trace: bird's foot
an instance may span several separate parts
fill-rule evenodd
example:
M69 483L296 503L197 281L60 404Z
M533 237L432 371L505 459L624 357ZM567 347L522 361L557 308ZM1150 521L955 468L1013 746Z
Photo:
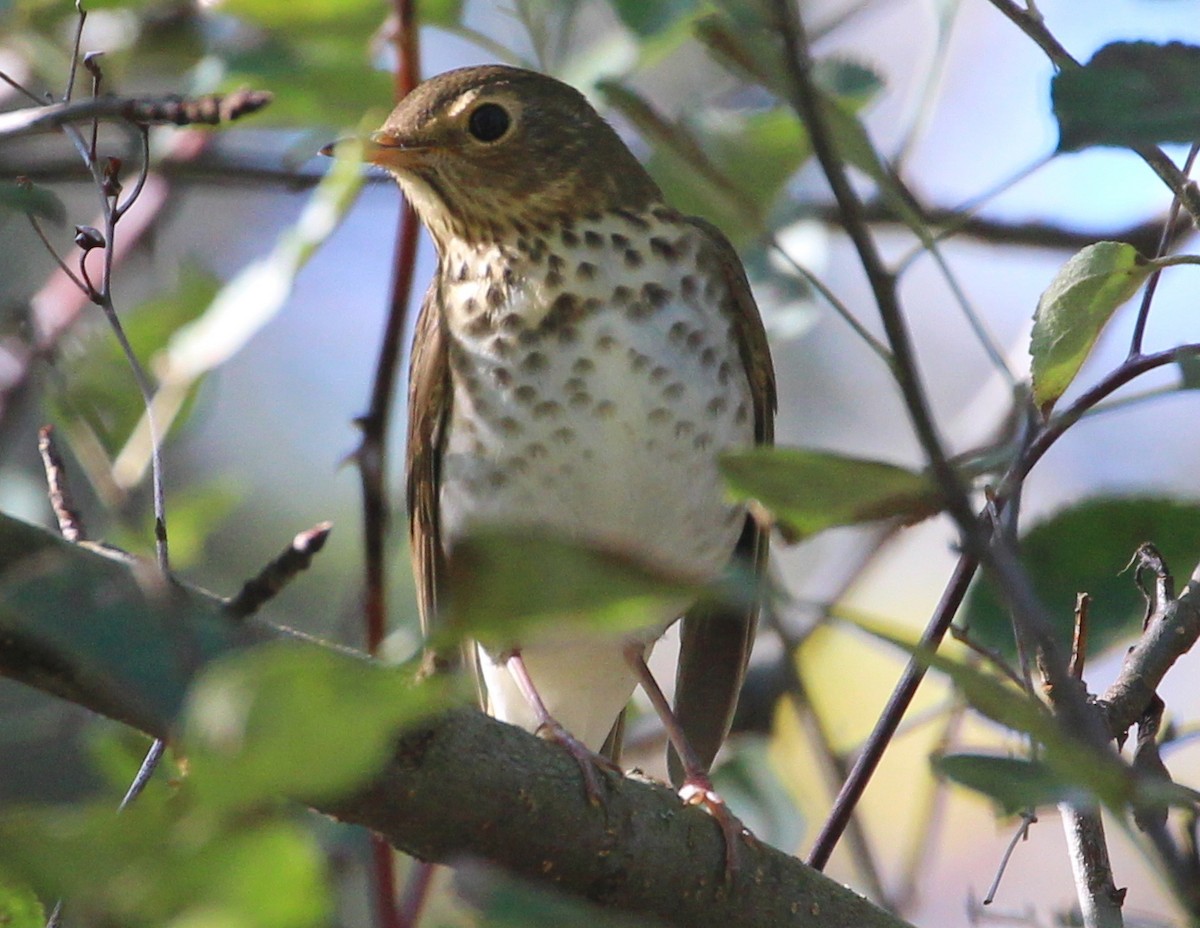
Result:
M740 867L738 847L739 839L752 846L757 845L757 839L729 809L723 798L716 791L707 775L700 773L689 774L677 794L686 805L700 806L716 820L722 832L725 847L724 864L724 878L727 886L731 885Z
M601 806L604 798L601 788L599 770L621 774L620 768L608 759L592 751L551 716L538 727L537 734L544 739L560 745L569 753L576 762L581 772L588 801L594 806Z

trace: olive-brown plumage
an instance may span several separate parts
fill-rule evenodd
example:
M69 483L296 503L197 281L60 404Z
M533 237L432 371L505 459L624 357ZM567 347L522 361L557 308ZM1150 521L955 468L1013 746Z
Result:
M523 525L613 547L670 568L715 576L735 553L763 569L767 542L742 508L726 501L716 461L723 449L771 442L776 390L766 338L740 262L721 232L664 204L659 189L619 138L577 91L547 76L499 65L450 71L416 87L372 137L367 159L391 171L434 239L439 261L417 323L410 373L407 487L413 558L423 622L436 621L448 550L472 527L491 524ZM565 626L519 644L520 668L511 666L511 652L477 652L489 710L500 717L535 730L545 723L528 698L530 682L548 712L592 750L599 750L635 685L626 650L646 653L676 614L650 615L641 634L614 639ZM677 702L681 723L707 766L727 732L753 636L755 613L692 608L685 616Z

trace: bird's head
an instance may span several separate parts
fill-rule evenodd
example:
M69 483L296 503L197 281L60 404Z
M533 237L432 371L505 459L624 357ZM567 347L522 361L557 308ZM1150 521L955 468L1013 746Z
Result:
M364 158L392 172L441 249L451 237L478 243L511 235L513 229L542 227L560 217L578 216L614 208L641 209L659 200L661 192L615 132L577 90L557 80L532 71L502 66L482 66L449 71L422 83L398 104L379 130L372 134Z

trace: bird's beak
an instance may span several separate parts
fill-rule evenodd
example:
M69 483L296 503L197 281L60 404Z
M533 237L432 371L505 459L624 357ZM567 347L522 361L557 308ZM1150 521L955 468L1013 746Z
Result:
M362 161L385 168L400 169L408 167L417 162L427 150L429 146L407 142L386 131L373 132L366 140L359 140L362 145ZM349 139L340 139L321 147L320 154L333 157L337 145Z

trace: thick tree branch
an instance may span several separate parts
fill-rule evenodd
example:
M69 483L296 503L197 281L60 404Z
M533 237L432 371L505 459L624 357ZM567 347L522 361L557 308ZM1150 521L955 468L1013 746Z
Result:
M757 843L740 848L740 869L731 886L722 883L723 841L718 825L700 810L683 807L669 788L625 778L606 776L606 802L598 810L585 803L578 764L555 746L468 709L458 709L403 735L388 766L354 797L316 804L319 811L382 833L395 847L425 859L448 863L466 857L483 858L520 875L594 901L673 925L721 928L792 925L897 928L904 923L780 851ZM299 647L335 647L261 621L230 622L212 596L166 584L154 569L107 549L69 544L41 530L0 515L0 673L159 736L169 736L193 680L211 661L258 643L289 638Z

